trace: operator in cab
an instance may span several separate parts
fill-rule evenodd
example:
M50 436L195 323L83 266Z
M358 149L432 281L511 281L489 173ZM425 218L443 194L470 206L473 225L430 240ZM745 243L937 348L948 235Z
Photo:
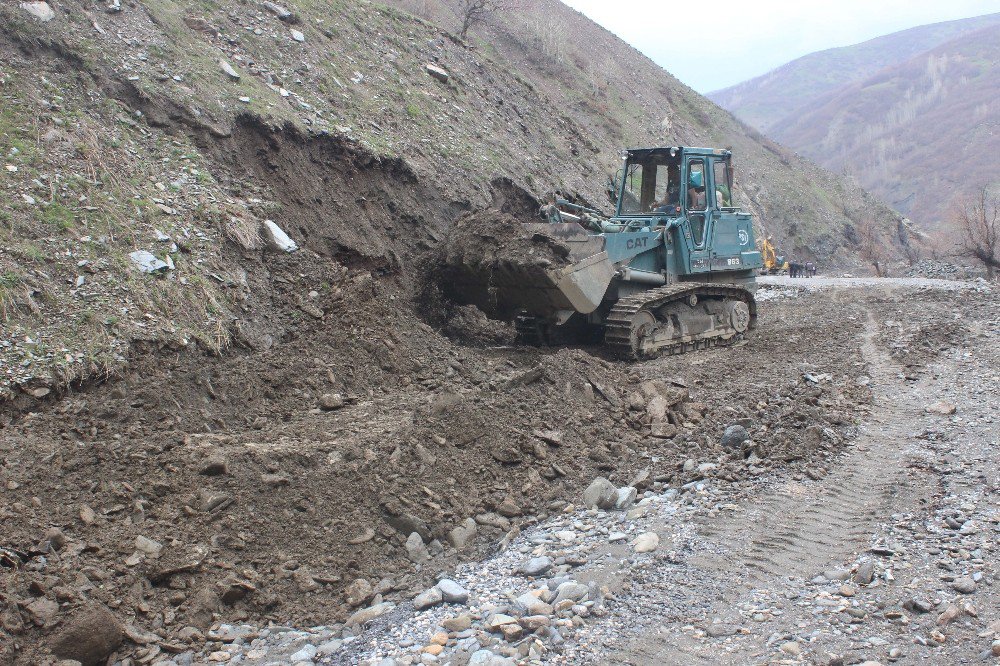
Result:
M651 204L650 211L661 213L670 212L680 205L680 185L679 164L668 164L667 177L667 185L666 190L662 199Z

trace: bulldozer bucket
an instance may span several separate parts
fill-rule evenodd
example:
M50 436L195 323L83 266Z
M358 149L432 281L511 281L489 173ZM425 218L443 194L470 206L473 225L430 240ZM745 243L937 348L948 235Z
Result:
M473 246L456 251L453 245L446 259L445 279L441 287L454 300L475 305L489 316L500 319L510 319L522 312L539 317L551 318L567 312L591 313L601 304L616 270L604 250L604 237L589 234L578 224L527 223L519 225L520 242L507 243L479 234ZM483 247L484 242L498 241L498 247ZM465 241L453 238L450 243Z

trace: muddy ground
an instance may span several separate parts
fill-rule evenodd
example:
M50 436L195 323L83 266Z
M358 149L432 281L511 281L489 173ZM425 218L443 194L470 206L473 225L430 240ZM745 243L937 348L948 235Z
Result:
M481 345L450 339L421 324L387 333L374 326L356 334L381 364L348 367L327 338L304 334L267 350L210 357L181 352L139 358L125 380L76 392L43 410L11 416L2 430L3 600L4 660L34 663L95 603L103 604L130 633L117 649L118 656L202 652L206 633L216 623L333 625L376 598L404 603L442 571L491 554L505 535L559 512L598 474L624 486L646 469L648 489L674 488L706 476L739 485L772 473L825 476L871 410L870 363L861 349L869 314L910 305L906 298L834 291L762 300L759 329L745 346L632 365L607 361L598 348L545 350ZM926 358L965 343L988 314L980 306L972 319L954 319L955 293L930 290L920 296L949 321L943 338L938 325L890 338L889 356L908 345ZM723 450L721 432L734 422L748 426L753 450ZM375 374L368 391L349 391L351 372ZM428 560L405 546L414 531L429 552ZM671 395L665 415L651 414L652 397ZM710 473L684 466L691 460L716 462ZM378 286L361 284L379 299Z

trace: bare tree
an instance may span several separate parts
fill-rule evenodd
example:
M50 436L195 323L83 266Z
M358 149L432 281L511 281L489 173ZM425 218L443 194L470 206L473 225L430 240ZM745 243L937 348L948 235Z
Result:
M459 5L459 9L462 20L462 26L460 34L461 39L465 40L470 29L475 25L480 24L485 21L487 17L499 11L513 8L514 0L460 0Z
M985 266L988 280L993 280L1000 265L1000 198L991 194L986 187L982 187L976 195L958 208L954 214L953 218L961 238L958 253L979 261Z
M861 257L874 268L877 277L885 277L886 250L885 245L878 232L878 226L873 216L866 216L861 220L858 231L858 247Z

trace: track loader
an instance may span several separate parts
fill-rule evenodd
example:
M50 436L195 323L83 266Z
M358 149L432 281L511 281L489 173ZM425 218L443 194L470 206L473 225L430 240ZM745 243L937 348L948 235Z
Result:
M560 199L542 208L544 222L522 223L520 233L530 244L522 255L486 258L453 252L442 287L454 300L475 305L491 317L515 320L521 341L539 344L559 344L587 338L599 339L617 355L633 359L681 352L737 340L756 325L755 276L764 263L755 243L752 218L733 201L731 153L727 150L685 147L627 149L616 185L616 210L613 216ZM534 249L543 246L550 251L539 259Z

